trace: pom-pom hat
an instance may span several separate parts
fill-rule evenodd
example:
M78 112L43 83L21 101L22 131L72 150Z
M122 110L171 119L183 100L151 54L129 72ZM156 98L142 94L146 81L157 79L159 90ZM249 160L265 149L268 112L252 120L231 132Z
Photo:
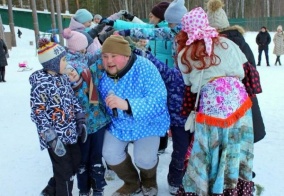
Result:
M69 28L65 28L62 35L66 39L67 47L70 51L75 52L83 50L87 48L88 46L88 41L86 36L80 32L74 31L73 31Z
M220 0L209 0L207 4L207 9L208 9L207 13L210 26L211 26L217 29L222 29L226 28L230 26L227 16L225 12L222 8L224 5L224 3Z
M51 42L46 38L41 38L38 43L39 47L38 52L38 57L39 61L42 65L44 69L44 70L48 70L53 71L57 73L60 73L60 59L66 55L66 51L65 48L58 44L53 42Z

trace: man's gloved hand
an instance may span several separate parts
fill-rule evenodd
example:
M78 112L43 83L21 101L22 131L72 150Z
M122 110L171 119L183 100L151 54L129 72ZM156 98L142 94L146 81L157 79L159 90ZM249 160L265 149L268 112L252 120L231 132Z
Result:
M80 113L76 115L76 126L77 126L76 128L78 136L82 137L81 138L81 142L84 143L86 142L88 136L85 120L85 115L84 113Z
M126 19L130 21L132 21L135 16L131 14L126 12L126 13L122 15L126 18L124 19Z
M103 18L101 19L99 24L103 24L103 23L109 26L113 26L114 25L114 21L112 20L110 20L106 18Z
M102 31L106 24L104 23L100 24L99 24L95 27L89 31L88 32L88 33L93 39L97 37L101 31Z
M61 157L65 155L66 154L66 150L63 143L62 142L58 137L56 132L52 126L51 128L43 133L45 140L49 146L57 156Z
M125 14L127 14L127 10L120 10L120 11L116 13L120 16L121 16Z

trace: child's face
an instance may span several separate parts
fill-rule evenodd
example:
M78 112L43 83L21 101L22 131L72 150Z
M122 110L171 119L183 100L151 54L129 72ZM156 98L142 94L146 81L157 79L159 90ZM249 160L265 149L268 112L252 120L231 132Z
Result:
M147 44L147 40L143 39L140 39L139 42L140 46L146 46Z
M80 77L77 71L75 70L77 69L72 68L71 69L67 69L66 72L67 75L71 83L72 82L77 82L80 78Z
M61 58L60 63L60 68L59 72L60 74L64 74L65 72L65 71L67 64L66 57L65 56Z
M97 24L99 24L99 23L101 19L98 18L94 18L93 22Z

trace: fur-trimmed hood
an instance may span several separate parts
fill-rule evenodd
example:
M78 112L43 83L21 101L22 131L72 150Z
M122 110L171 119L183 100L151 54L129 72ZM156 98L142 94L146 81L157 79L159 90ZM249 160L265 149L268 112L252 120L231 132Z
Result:
M226 28L218 30L219 33L223 32L221 31L235 30L239 31L242 35L246 32L245 31L244 28L238 25L233 25L235 26L230 26Z

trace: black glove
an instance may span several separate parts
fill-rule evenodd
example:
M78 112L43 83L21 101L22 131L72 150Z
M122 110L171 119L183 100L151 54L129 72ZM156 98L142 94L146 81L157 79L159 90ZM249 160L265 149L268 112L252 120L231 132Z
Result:
M114 21L112 20L110 20L106 18L103 18L101 19L99 24L103 24L103 23L109 26L113 26L114 25Z
M89 31L88 32L88 33L93 39L97 37L101 31L102 31L106 24L104 23L100 24L99 24L95 27Z
M132 21L135 16L131 14L126 12L126 13L123 14L123 15L125 18L126 19L130 21Z
M110 31L108 31L104 33L99 35L98 39L101 45L102 43L103 45L103 43L106 39L112 35L114 35L112 34L116 31L113 29Z
M63 143L62 142L58 137L56 131L55 132L54 128L50 128L50 129L44 132L44 136L45 140L49 146L54 152L57 156L61 157L65 155L66 154L66 150Z
M76 128L78 136L82 137L81 138L81 142L84 143L86 142L88 136L85 120L85 115L84 113L80 113L76 115Z

